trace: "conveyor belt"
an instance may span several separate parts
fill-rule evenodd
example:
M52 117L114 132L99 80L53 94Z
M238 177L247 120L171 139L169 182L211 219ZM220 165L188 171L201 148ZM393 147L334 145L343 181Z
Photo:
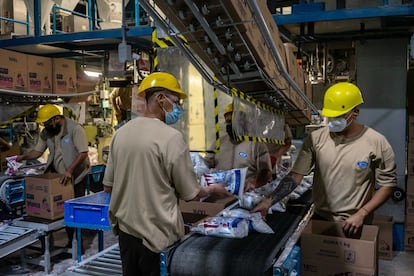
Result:
M288 238L294 231L304 215L310 207L310 204L289 206L287 211L283 213L275 213L267 216L267 222L276 234L266 234L254 233L245 238L241 239L219 238L215 237L198 235L192 235L177 246L168 252L169 271L171 275L195 275L199 276L206 275L261 275L272 274L272 266L275 259L280 252Z
M101 252L84 261L77 266L68 269L65 273L65 275L72 276L90 275L101 276L105 276L112 275L110 276L122 275L122 268L119 249L119 245L115 244Z
M1 258L35 242L38 238L40 234L34 229L23 227L14 226L8 225L0 227L0 258Z

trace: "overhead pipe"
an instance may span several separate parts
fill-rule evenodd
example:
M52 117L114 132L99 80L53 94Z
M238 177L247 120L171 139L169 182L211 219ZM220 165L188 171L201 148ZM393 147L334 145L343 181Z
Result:
M258 25L260 29L271 49L272 53L276 59L276 62L283 76L306 103L311 109L317 113L319 113L318 109L314 105L308 98L301 89L298 85L292 78L287 71L279 52L271 36L268 28L261 12L260 8L257 3L257 1L252 0L248 0L247 2L253 12L256 16Z

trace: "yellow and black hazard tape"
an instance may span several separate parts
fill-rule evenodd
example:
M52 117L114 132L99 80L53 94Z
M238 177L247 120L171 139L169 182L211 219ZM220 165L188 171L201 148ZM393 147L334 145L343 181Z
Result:
M283 111L273 107L265 104L249 96L235 88L232 88L231 91L233 97L237 97L255 105L259 107L264 110L280 115L284 115L285 114Z
M218 100L218 92L217 87L214 87L213 93L214 101L214 109L215 127L215 136L216 140L215 143L215 147L214 152L217 153L220 151L220 140L219 130L220 128L219 123L219 119Z
M235 88L233 88L229 91L231 91L232 97L237 97L255 105L259 107L264 110L271 112L278 115L283 116L284 112L278 109L271 106L265 104L249 96ZM244 141L261 142L277 144L284 144L284 141L279 139L267 138L263 137L243 136L236 136L237 141Z
M156 28L153 28L152 35L153 50L154 58L154 62L153 66L155 72L159 70L158 66L160 65L158 63L157 48L165 48L177 46L176 44L171 37L167 36L160 38L157 37L157 33ZM178 36L179 40L180 39L184 46L188 47L188 43L185 37L181 35Z
M23 119L28 116L32 113L37 109L38 105L35 105L30 108L22 113L19 114L13 118L9 120L2 122L0 126L0 129L2 129L10 127L13 123L17 122L21 122L25 120Z
M236 136L237 141L244 141L259 142L270 143L274 144L278 144L283 145L284 143L284 141L279 139L274 139L262 137L243 136Z

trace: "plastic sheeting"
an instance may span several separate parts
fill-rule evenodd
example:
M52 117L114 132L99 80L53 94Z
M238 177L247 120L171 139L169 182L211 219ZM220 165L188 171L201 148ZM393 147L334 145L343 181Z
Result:
M245 140L261 142L267 142L279 144L283 144L285 135L284 134L285 119L283 113L276 110L271 110L270 108L262 107L248 100L233 96L233 115L232 122L233 130L240 140Z

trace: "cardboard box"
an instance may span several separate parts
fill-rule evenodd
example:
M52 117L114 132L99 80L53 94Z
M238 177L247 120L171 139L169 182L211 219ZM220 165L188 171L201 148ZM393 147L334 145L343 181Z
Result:
M404 250L409 251L410 251L414 250L414 227L407 227L406 225L404 232Z
M407 158L407 175L408 177L412 177L414 180L414 156L412 155L408 155Z
M77 92L76 85L77 78L76 69L76 64L74 60L71 60L59 58L53 58L53 87L54 93L59 94L69 94Z
M414 142L414 115L410 114L408 117L408 138L410 142Z
M378 258L385 259L393 259L393 228L394 222L392 216L381 215L375 214L373 220L373 225L377 225L379 227L378 248Z
M408 187L408 183L410 182L407 182L406 200L406 215L414 216L414 190L412 186Z
M190 213L203 215L210 216L214 216L228 206L237 200L237 198L232 196L232 197L219 198L211 196L202 201L188 201L188 202L181 200L179 202L179 207L182 213Z
M24 54L16 52L3 49L0 49L0 89L4 89L20 91L28 91L27 65L27 56Z
M52 59L47 57L43 57L31 55L27 55L28 65L27 65L29 88L29 92L44 93L52 93L53 89L52 82Z
M195 226L201 222L201 221L207 217L208 217L207 215L190 213L182 212L183 220L184 220L185 234L189 233L191 229L191 227Z
M313 220L306 226L301 235L301 275L348 275L343 273L351 271L355 274L360 272L364 275L375 275L377 267L377 254L378 226L372 225L364 225L359 239L346 238L343 233L342 228L342 222L330 222Z
M74 198L74 190L72 182L66 185L60 184L61 174L51 173L41 175L25 177L26 189L26 212L28 216L43 218L53 220L63 218L64 214L64 201Z

